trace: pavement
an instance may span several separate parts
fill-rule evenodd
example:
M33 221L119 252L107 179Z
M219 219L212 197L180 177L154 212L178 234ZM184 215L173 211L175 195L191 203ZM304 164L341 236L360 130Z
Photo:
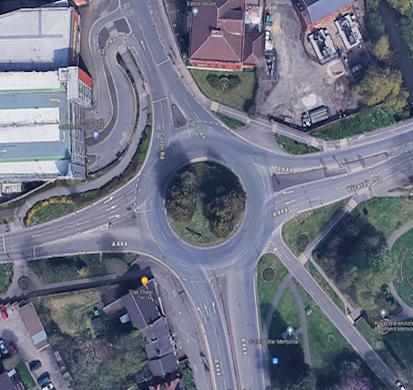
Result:
M123 18L127 19L132 33L124 37L128 48L136 58L145 80L145 89L150 94L153 119L153 133L148 155L141 171L126 184L88 207L45 224L29 228L18 226L12 231L0 235L0 262L33 261L42 258L83 253L118 252L135 252L154 258L177 277L196 312L197 327L201 328L211 389L264 389L269 383L265 373L268 362L260 346L254 346L244 356L241 338L258 338L259 331L255 280L257 259L266 251L274 252L358 353L390 389L397 377L386 365L313 279L306 268L291 253L282 241L280 233L283 223L295 214L367 192L373 195L382 189L397 188L406 183L411 175L413 140L413 121L409 120L367 135L356 136L343 142L322 143L323 152L301 156L292 156L257 145L224 127L210 111L211 102L200 95L180 63L161 2L155 0L135 2L122 0L119 7L105 14L103 24ZM194 159L206 159L224 164L238 175L247 193L245 216L239 229L226 243L210 248L197 248L182 241L172 231L165 216L164 197L168 178L181 167ZM171 107L175 103L186 118L197 125L174 128ZM279 131L311 143L314 139L282 126ZM125 100L134 98L130 88L120 82L117 93ZM266 119L258 118L253 121L258 126L273 127ZM274 188L274 171L284 185ZM92 61L98 63L102 59L92 53ZM125 156L114 169L127 161ZM312 175L316 171L324 171L324 175ZM71 190L76 191L86 188L80 186Z

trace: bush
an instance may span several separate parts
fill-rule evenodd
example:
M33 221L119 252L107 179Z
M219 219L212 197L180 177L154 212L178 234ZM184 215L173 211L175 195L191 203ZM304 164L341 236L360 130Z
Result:
M220 90L224 92L228 92L236 88L241 82L241 80L239 76L235 75L223 75L219 76L215 74L208 74L206 78L207 81L209 85L215 89Z
M208 74L206 78L210 86L216 89L218 88L219 81L219 77L215 74Z

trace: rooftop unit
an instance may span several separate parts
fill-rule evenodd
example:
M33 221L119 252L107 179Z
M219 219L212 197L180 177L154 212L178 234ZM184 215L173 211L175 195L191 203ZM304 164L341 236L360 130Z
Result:
M330 35L329 36L328 32L326 28L314 30L310 33L308 37L313 47L318 59L321 64L324 64L338 57L338 54Z
M355 14L348 14L341 17L335 21L335 24L346 49L349 50L356 46L360 44L363 40L357 20Z

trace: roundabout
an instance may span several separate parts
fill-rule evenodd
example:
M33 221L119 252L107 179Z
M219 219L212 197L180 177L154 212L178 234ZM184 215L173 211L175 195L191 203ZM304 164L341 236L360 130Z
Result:
M246 195L239 178L228 169L221 165L213 162L206 161L193 163L178 170L168 185L165 203L169 223L171 227L178 236L192 245L206 247L217 245L226 241L236 232L242 223L245 209Z

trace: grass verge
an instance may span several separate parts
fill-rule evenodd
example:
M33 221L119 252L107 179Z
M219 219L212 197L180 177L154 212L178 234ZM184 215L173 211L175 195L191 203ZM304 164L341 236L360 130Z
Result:
M245 126L245 123L237 119L228 116L218 112L214 112L214 115L217 117L226 125L231 129L237 129L241 128Z
M17 368L15 368L19 375L23 384L26 389L31 389L36 385L31 374L30 373L27 367L23 361L20 361L16 367Z
M213 100L244 111L248 111L253 104L256 86L256 77L254 71L247 71L229 72L215 71L196 69L191 69L191 73L200 90L209 98ZM238 76L241 81L236 87L228 91L223 91L210 85L207 80L207 75L215 75L219 77Z
M305 212L291 219L285 223L282 229L282 235L285 242L292 252L297 256L299 256L305 248L322 230L328 223L335 213L345 205L346 199L333 204L320 208Z
M92 254L44 259L27 263L34 273L39 277L42 282L47 284L63 282L85 278L90 278L115 273L122 274L127 270L127 266L135 260L137 254L129 253L106 253L102 254Z
M13 265L11 264L0 264L0 293L2 293L6 292L9 287L12 280L13 274Z
M343 302L330 285L311 262L308 262L308 268L311 274L317 283L326 293L343 312L344 314L345 312L345 307Z
M326 125L310 132L310 135L327 140L334 140L353 136L359 134L370 132L395 123L394 114L392 109L384 105L383 105L362 109L360 112Z
M269 253L262 256L259 260L257 266L257 283L258 297L260 308L261 321L264 321L272 302L275 293L279 285L284 278L288 273L288 271L274 254ZM272 281L268 282L264 280L263 275L264 271L269 268L274 269L274 278Z
M288 153L300 155L303 154L315 153L319 151L317 148L301 143L282 135L277 134L275 135L276 141L281 148Z

